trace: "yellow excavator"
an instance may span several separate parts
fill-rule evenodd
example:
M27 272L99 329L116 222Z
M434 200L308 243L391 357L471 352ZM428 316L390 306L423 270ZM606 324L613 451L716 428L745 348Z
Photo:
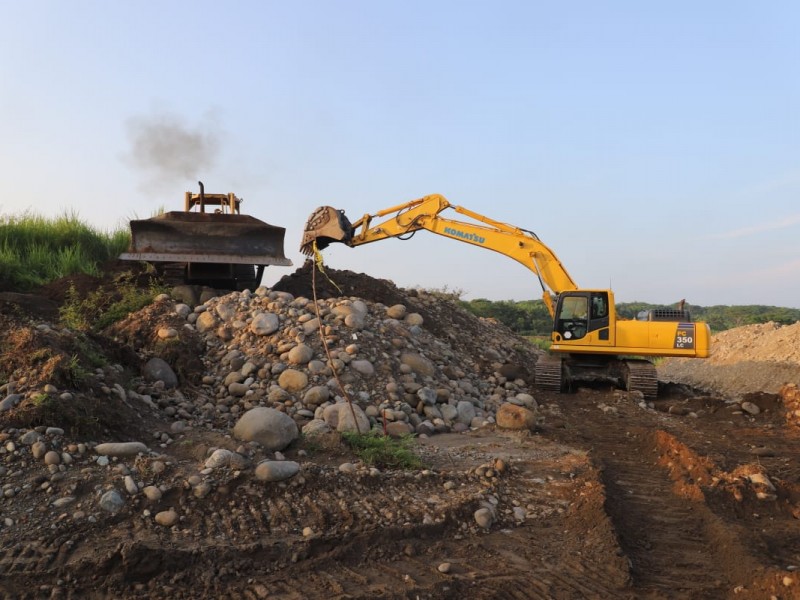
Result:
M550 354L541 357L535 367L535 383L540 389L560 391L582 382L604 380L630 391L639 391L647 398L655 398L659 389L655 366L646 357L708 357L710 349L710 329L705 322L693 322L682 301L677 308L662 308L650 310L633 320L617 317L613 292L609 289L580 289L555 254L533 232L493 220L468 209L454 205L441 195L431 195L363 216L352 224L343 211L327 206L316 208L306 223L301 248L303 254L310 255L336 241L353 247L390 238L407 239L416 232L424 229L451 239L494 251L516 260L536 274L543 293L542 297L553 320ZM474 223L440 216L447 208L478 222Z

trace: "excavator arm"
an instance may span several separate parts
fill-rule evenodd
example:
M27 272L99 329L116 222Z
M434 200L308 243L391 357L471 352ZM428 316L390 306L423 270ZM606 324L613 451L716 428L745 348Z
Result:
M334 242L344 243L352 247L390 238L406 239L418 231L424 229L445 237L495 251L517 261L535 273L543 290L543 299L552 317L555 312L552 295L579 289L554 253L532 232L494 220L459 206L453 205L441 195L429 195L422 198L381 210L374 214L367 214L351 224L342 211L327 206L316 209L307 222L300 250L308 255L312 255L314 247L321 249ZM444 217L440 214L448 209L479 222L473 223Z

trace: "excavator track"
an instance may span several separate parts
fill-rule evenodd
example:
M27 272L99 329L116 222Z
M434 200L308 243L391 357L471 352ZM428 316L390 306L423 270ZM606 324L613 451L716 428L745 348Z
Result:
M559 392L562 388L563 379L562 372L562 358L545 355L539 357L534 369L535 377L535 383L540 389Z
M626 386L628 391L641 391L646 399L656 399L658 392L658 382L656 369L654 364L646 360L634 360L632 359L623 361L627 369Z

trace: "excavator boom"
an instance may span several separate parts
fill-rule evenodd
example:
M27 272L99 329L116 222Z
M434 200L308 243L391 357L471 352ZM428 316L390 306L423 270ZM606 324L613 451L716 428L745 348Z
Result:
M301 251L308 255L312 254L314 244L321 249L334 242L344 243L353 247L393 237L402 238L424 229L436 234L497 252L512 258L536 274L542 289L544 301L553 316L552 294L559 294L565 291L579 289L554 253L532 232L494 220L462 207L450 204L442 195L430 195L419 199L382 210L374 214L367 214L351 224L342 210L327 206L317 208L307 220L301 245ZM441 214L448 209L479 222L475 223L445 217Z

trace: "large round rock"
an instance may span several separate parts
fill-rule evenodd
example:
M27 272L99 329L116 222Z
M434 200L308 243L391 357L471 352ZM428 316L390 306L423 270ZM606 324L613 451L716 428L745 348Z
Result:
M272 408L256 407L246 412L234 426L233 433L236 438L243 441L256 441L269 450L282 450L298 437L299 433L295 421L286 414Z
M160 358L154 357L149 360L145 365L143 369L143 375L148 382L163 381L166 388L173 388L177 386L178 382L177 376L167 362Z
M519 430L532 430L536 428L536 414L527 408L509 403L505 403L497 410L496 417L497 426L504 429Z
M357 405L344 402L326 406L323 412L323 420L333 429L342 432L368 433L370 429L370 422L364 411Z

